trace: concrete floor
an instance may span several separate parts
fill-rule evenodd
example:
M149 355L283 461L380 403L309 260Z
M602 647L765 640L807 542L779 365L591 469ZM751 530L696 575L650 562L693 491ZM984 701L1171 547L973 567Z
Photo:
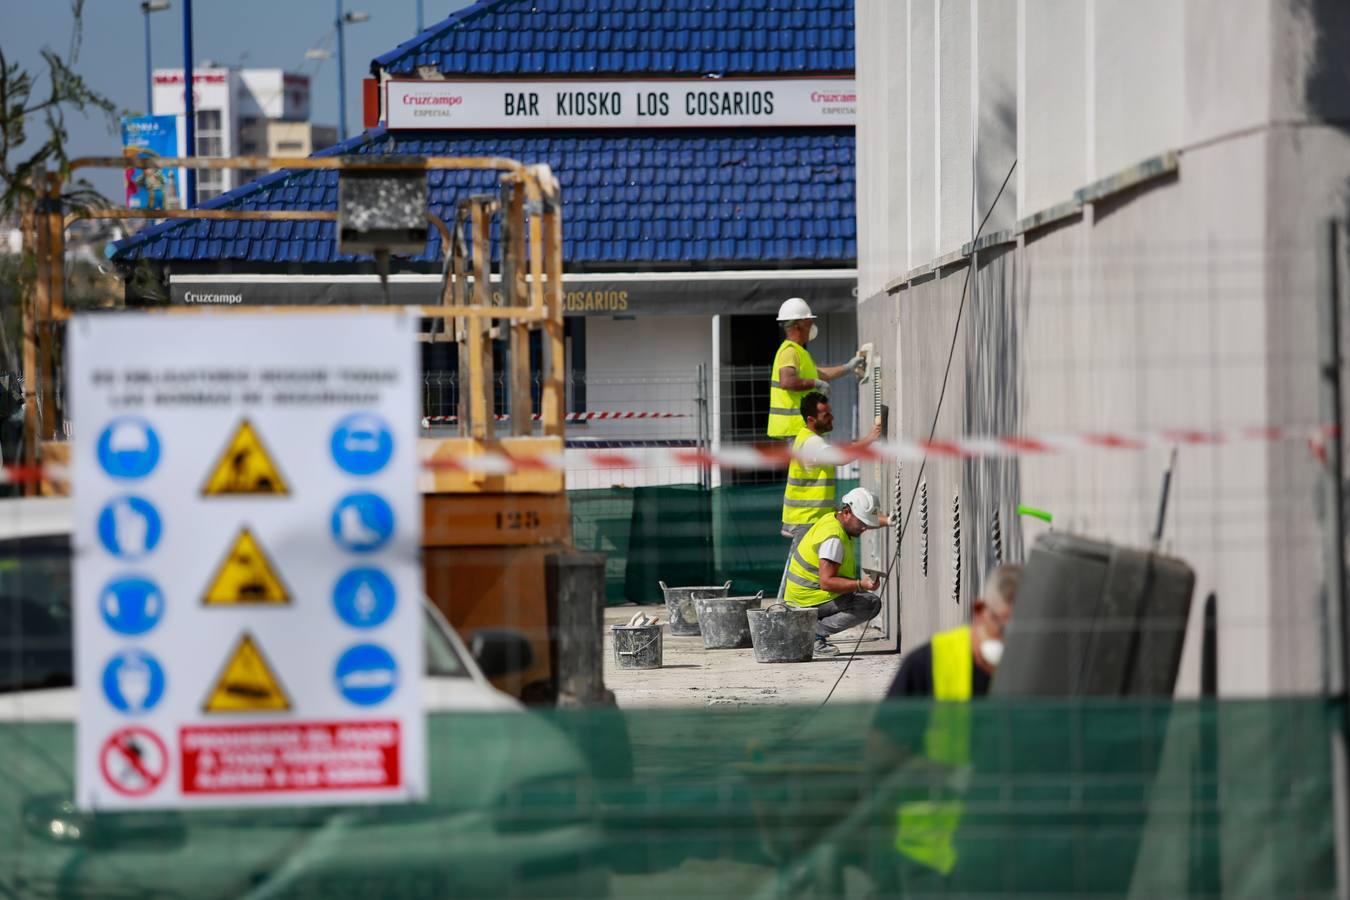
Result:
M818 704L823 701L846 664L847 670L830 703L880 701L900 664L900 655L859 652L849 665L850 651L859 634L854 628L831 639L842 648L838 657L797 664L760 664L755 661L753 650L706 650L701 637L677 637L663 631L663 668L650 670L617 669L610 626L625 623L640 609L666 622L665 607L626 605L606 608L604 641L605 683L622 707L665 707Z

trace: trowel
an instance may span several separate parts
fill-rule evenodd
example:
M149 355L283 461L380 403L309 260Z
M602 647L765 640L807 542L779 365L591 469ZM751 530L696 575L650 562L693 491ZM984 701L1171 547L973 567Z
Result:
M873 343L869 342L862 345L859 350L859 355L861 359L855 369L860 384L867 384L871 379L873 368L872 362L874 353L874 347Z

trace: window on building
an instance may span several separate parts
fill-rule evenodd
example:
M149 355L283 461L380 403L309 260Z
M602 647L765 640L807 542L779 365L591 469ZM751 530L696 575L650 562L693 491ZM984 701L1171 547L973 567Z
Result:
M195 137L196 149L196 155L208 157L219 157L224 155L223 146L222 114L220 110L203 110L196 113L196 133Z
M277 144L277 149L279 153L283 153L304 152L304 141L288 140L286 141L279 141Z

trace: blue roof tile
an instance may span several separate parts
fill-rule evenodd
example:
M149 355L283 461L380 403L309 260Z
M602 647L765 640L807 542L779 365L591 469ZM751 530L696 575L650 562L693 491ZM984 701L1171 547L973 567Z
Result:
M413 75L421 66L433 66L446 75L472 74L517 76L542 73L603 74L763 75L804 72L849 73L854 70L853 0L716 0L665 0L660 4L622 0L483 0L457 12L374 61L393 75Z
M370 132L320 154L410 153L455 156L503 155L551 165L563 188L566 264L682 262L751 265L779 259L848 265L855 251L854 138L851 130L787 130L757 131L714 130L649 133L592 132L466 133ZM333 223L310 221L260 222L200 221L154 225L115 246L116 260L157 259L193 261L236 260L258 263L342 263L356 258L337 252ZM276 172L202 205L214 208L335 210L337 173L309 170ZM434 213L452 219L454 203L467 193L491 189L491 173L432 172L429 192ZM415 260L430 263L440 260L440 241L430 228L428 246Z

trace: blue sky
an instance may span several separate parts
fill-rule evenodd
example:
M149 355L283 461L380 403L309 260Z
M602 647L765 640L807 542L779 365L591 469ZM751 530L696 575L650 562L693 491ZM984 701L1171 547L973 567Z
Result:
M334 47L335 0L197 0L193 5L194 54L198 65L207 60L250 67L279 67L311 75L313 120L322 124L337 124L337 60L305 61L305 50L316 46ZM83 43L76 70L121 108L140 113L145 105L144 26L139 0L85 0ZM345 9L369 12L370 21L346 28L348 133L358 133L361 123L361 82L371 59L416 34L417 0L344 0ZM39 53L46 46L64 53L69 44L72 20L69 0L0 0L0 44L7 57L34 72L44 71ZM172 9L151 15L153 66L182 67L182 0L172 0ZM121 140L102 117L67 116L71 155L117 151ZM422 0L427 27L467 4L470 0ZM118 198L121 173L94 169L91 177L107 197ZM35 94L44 92L48 85L43 77Z

